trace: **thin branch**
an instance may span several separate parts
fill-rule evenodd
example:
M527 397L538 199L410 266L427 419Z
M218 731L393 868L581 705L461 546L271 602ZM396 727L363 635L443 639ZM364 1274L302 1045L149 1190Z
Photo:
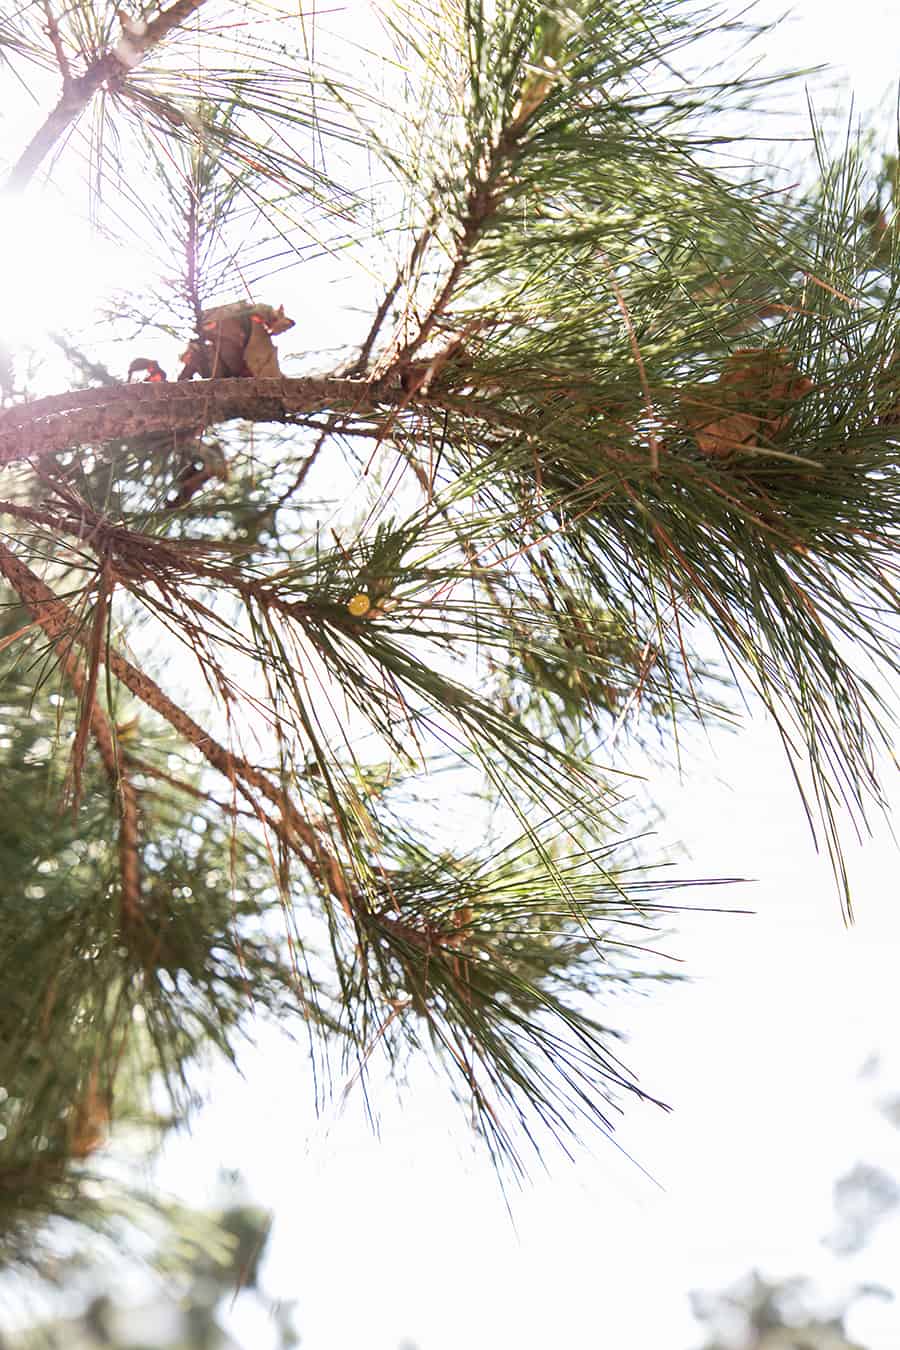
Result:
M82 707L72 765L76 800L80 785L80 756L83 752L83 738L89 727L119 806L119 861L122 892L121 907L123 918L135 920L141 913L139 847L139 813L136 789L120 763L113 728L95 699L96 673L102 654L103 643L96 639L106 628L95 622L92 635L86 638L78 632L79 644L92 644L90 671L86 674L73 649L73 635L78 630L68 610L59 602L66 615L64 623L47 611L47 597L55 598L42 581L29 571L0 543L0 570L29 612L51 640L63 671ZM101 603L97 618L105 614L105 605Z
M274 504L275 511L281 508L295 493L299 491L315 462L328 437L338 431L345 418L338 414L334 414L330 417L322 428L313 448L301 465L293 483L277 498Z
M71 72L60 34L58 25L48 0L44 0L43 6L47 22L46 32L53 46L62 79L64 93L68 92L72 83Z
M360 376L365 370L373 347L385 318L401 286L411 276L422 254L433 236L435 219L433 215L432 218L417 239L404 266L399 270L393 283L385 295L376 313L368 334L361 347L358 357L343 373L347 377Z
M111 580L108 565L104 564L100 568L97 598L88 650L88 669L83 692L80 696L82 705L81 712L72 748L70 773L72 786L72 802L76 810L80 803L84 757L90 724L90 713L95 704L102 645L105 639L111 593L115 583Z
M186 280L187 297L194 319L194 329L197 337L202 338L202 306L200 294L198 270L199 230L199 195L196 180L188 185L189 199L186 214L186 238L185 242L187 275Z
M495 177L500 153L498 149L486 176L479 181L469 194L462 232L458 242L455 259L445 283L422 322L415 338L404 346L392 363L392 368L399 368L407 364L414 355L428 339L452 299L459 281L468 263L475 245L479 238L483 227L496 211L499 194L491 185Z
M75 79L63 77L63 92L59 102L36 133L11 172L7 185L8 190L23 191L40 165L69 127L80 115L98 90L107 82L120 80L143 59L147 52L200 8L205 0L176 0L175 4L159 15L140 32L138 23L130 26L116 45L90 64L84 74Z
M607 272L617 305L623 317L638 372L644 397L646 414L648 419L648 433L651 471L655 474L659 472L659 441L654 428L654 423L657 419L646 370L631 315L608 258L601 252L599 256Z
M392 370L404 366L427 340L453 298L457 286L485 226L494 216L503 194L503 171L521 149L521 141L535 112L539 109L552 86L552 81L548 76L528 77L523 87L514 117L491 148L486 166L469 191L454 260L448 277L421 324L415 338L403 348L392 363Z
M264 772L220 744L166 695L150 676L133 665L110 646L100 653L113 674L138 699L152 709L187 741L196 747L207 761L256 805L254 798L244 791L245 787L253 788L277 807L284 823L283 827L257 810L302 861L315 881L339 901L348 917L354 915L350 889L340 863L325 847L320 836L280 788L273 784ZM84 645L89 639L82 635L67 605L62 601L0 541L0 570L57 649L59 643Z

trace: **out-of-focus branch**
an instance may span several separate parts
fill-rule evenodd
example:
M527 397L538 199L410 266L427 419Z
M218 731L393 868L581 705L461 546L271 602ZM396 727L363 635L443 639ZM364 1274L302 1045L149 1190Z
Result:
M48 0L44 0L43 6L47 22L47 34L53 46L62 79L64 93L70 88L72 81L71 73L68 61L63 45L58 25Z
M48 335L50 339L63 353L72 364L86 377L105 387L117 387L121 382L107 368L103 363L93 360L70 342L65 334L51 331Z

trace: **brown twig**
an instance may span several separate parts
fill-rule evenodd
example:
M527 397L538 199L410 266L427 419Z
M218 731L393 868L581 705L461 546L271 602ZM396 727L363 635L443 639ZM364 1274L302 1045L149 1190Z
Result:
M201 7L205 0L177 0L174 4L146 26L143 32L129 31L115 47L108 50L91 63L81 76L67 80L63 71L63 93L58 103L38 130L13 168L7 184L8 189L19 192L25 188L42 162L67 129L80 115L98 90L109 81L118 82L156 45Z
M338 900L348 917L353 917L353 897L339 860L327 850L319 834L279 787L260 769L224 747L166 695L153 679L109 646L101 653L113 675L136 697L169 724L256 807L256 814L267 822L302 861L316 882ZM0 570L59 651L61 642L71 658L71 642L83 645L89 640L80 633L68 606L53 593L40 578L30 571L4 544L0 543ZM248 789L255 790L278 808L282 819L278 822L265 815ZM123 811L123 832L131 831L136 817ZM110 750L115 764L115 750L110 739Z
M514 117L489 150L483 171L472 186L467 197L465 213L461 221L462 229L457 241L456 252L448 277L421 324L415 338L404 346L391 364L392 371L405 365L428 339L449 304L484 227L495 214L503 193L503 170L515 157L532 118L546 98L552 87L552 78L543 75L526 79Z
M194 329L198 340L203 338L202 319L202 305L200 294L198 273L199 199L196 182L191 182L188 187L189 199L186 214L186 234L185 245L187 274L186 283L187 297L194 319Z
M456 339L429 361L423 361L419 370L407 368L410 379L403 396L389 414L376 439L376 443L366 465L367 473L382 443L390 437L397 419L417 397L421 390L427 392L432 381L459 349L468 333ZM430 502L432 493L429 488L427 496Z
M62 42L58 25L48 0L44 0L43 6L47 22L46 32L53 46L62 79L64 93L68 91L72 82L71 72L68 61Z
M278 510L302 487L328 437L341 429L341 423L346 419L338 414L333 414L327 421L325 425L321 428L320 433L309 455L305 457L292 484L279 495L274 504L274 510Z
M648 434L651 470L655 475L659 470L659 440L654 429L654 423L657 419L645 366L630 313L608 258L601 252L600 258L607 272L617 305L623 317L634 357L638 370L645 403L645 409L648 420Z
M81 711L72 748L70 766L73 808L77 809L81 799L82 777L84 757L90 725L91 711L95 705L102 646L105 638L111 592L114 584L110 581L108 565L104 564L100 568L97 598L88 650L87 674L81 698Z
M310 453L302 463L294 481L279 497L273 506L277 512L294 494L300 490L329 436L344 431L350 416L359 411L372 385L360 382L360 396L353 408L343 413L336 412L329 416L323 425L319 424L317 428L320 433ZM364 433L357 432L353 434L368 434L374 436L378 446L381 442L383 432L379 431Z
M435 219L433 215L431 219L418 237L405 264L398 272L393 283L386 293L376 313L368 334L361 347L358 357L343 373L347 377L357 377L365 371L373 347L389 309L402 285L412 274L424 250L432 238Z
M405 366L428 339L452 299L459 281L469 261L473 249L487 220L494 214L497 204L497 190L492 185L497 172L498 162L502 157L498 149L485 175L473 188L467 199L467 208L457 246L456 255L447 279L423 320L414 339L403 347L391 364L391 371Z
M103 634L105 626L99 627L96 620L91 638L77 637L80 644L90 643L92 666L87 676L72 647L77 626L67 608L60 602L56 602L65 613L65 619L48 608L48 597L55 601L53 593L0 542L0 570L36 622L51 640L63 671L82 707L76 742L90 729L107 776L115 792L119 806L119 856L121 887L121 911L124 918L135 919L140 913L139 816L137 792L120 762L113 728L95 699L96 671L102 651L102 643L96 640L97 633ZM83 743L80 751L73 750L73 778L76 796L80 790L80 757L83 753ZM98 616L106 610L102 603L98 608Z

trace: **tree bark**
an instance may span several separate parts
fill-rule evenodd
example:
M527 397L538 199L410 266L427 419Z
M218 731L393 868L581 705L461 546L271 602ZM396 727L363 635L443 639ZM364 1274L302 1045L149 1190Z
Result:
M196 430L235 419L257 422L289 423L297 416L326 411L365 413L402 404L409 398L401 389L389 390L379 385L355 380L312 377L299 379L227 379L158 384L145 383L70 392L15 406L0 413L0 465L32 458L82 444L95 445L114 440L124 440L152 433Z

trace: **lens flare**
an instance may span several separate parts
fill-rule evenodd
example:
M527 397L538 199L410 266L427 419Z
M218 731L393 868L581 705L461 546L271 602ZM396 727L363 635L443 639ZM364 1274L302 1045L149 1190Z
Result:
M82 220L51 207L46 200L6 199L0 205L0 281L3 297L0 334L8 343L34 341L55 328L79 327L91 321L96 305L114 286L127 284L123 251L95 232Z

